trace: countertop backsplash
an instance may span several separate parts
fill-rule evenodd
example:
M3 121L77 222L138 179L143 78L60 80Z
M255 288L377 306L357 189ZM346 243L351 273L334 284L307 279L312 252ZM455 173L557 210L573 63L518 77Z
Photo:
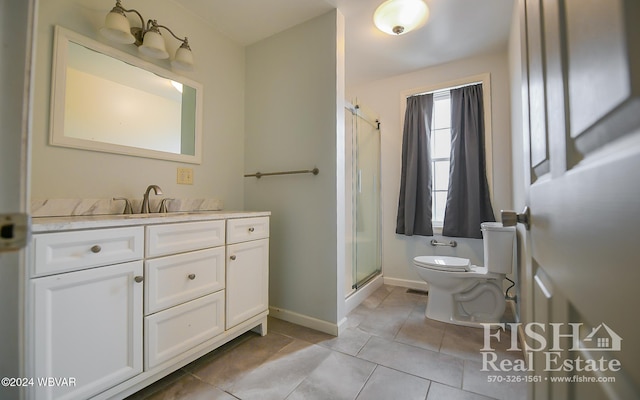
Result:
M53 217L76 216L107 215L115 215L123 213L125 206L124 200L104 199L35 199L31 201L31 217ZM177 198L169 201L167 207L169 212L208 211L219 211L223 209L223 203L221 199L207 198ZM133 213L139 213L141 208L142 199L129 199L132 205ZM162 197L153 197L150 201L151 210L158 211Z

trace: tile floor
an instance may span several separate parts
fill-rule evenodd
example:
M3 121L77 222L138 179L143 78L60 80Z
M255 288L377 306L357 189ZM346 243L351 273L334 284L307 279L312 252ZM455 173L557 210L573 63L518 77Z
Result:
M426 319L424 313L428 295L408 292L406 288L384 285L348 315L347 329L341 336L336 337L273 318L269 318L268 333L264 338L252 332L243 335L135 394L129 400L185 399L189 400L278 399L412 400L435 400L526 399L526 383L488 383L488 372L483 372L479 350L483 345L483 330L446 324ZM522 353L507 350L510 336L503 331L500 343L491 342L499 358L522 359Z

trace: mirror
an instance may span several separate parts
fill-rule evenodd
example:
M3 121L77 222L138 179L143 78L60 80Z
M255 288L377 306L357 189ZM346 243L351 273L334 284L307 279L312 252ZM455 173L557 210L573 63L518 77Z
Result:
M52 83L51 126L50 145L59 146L200 164L201 155L202 85L127 53L60 27L56 25Z

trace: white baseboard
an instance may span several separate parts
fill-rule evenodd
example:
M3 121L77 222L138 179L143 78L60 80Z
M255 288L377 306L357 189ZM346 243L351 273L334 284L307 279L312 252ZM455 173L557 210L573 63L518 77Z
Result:
M347 318L343 318L338 324L314 318L288 310L275 307L269 307L269 315L276 318L332 335L338 336L344 329ZM423 281L406 280L379 276L357 291L345 300L345 314L347 314L359 305L365 299L381 286L385 284L419 290L428 291L428 284Z
M339 332L339 325L343 325L345 321L344 319L337 324L311 317L291 311L275 307L269 307L269 315L276 318L299 325L335 336L338 336Z
M395 286L405 287L411 289L419 290L424 291L428 291L428 284L424 281L419 281L400 279L394 278L384 277L384 284Z
M347 319L347 317L345 317L338 323L337 330L337 336L340 336L347 328L346 329L347 323L346 325Z

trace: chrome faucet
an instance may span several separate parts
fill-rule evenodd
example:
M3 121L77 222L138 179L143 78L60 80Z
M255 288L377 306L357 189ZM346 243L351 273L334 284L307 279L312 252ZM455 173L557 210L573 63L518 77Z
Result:
M159 186L155 185L152 185L148 186L144 194L140 213L150 213L149 196L151 190L153 189L155 195L161 195L163 194L162 190Z

